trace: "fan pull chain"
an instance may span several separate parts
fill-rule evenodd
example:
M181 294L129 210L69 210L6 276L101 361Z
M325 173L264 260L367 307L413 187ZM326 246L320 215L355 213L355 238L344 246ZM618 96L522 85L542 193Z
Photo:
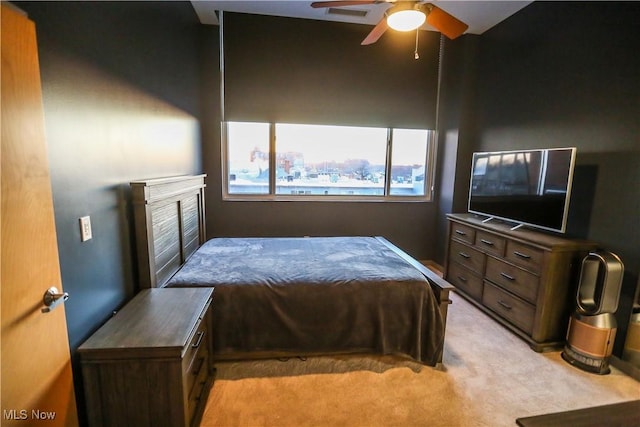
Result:
M418 41L419 29L416 29L416 41L415 46L414 59L417 60L419 59L418 48Z

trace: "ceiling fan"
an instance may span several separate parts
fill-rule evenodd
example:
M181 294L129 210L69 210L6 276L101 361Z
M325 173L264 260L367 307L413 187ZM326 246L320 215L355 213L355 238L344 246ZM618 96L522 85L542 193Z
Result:
M321 1L311 3L312 8L322 8L386 3L393 4L385 13L385 15L362 42L361 45L368 45L376 42L389 27L401 31L409 31L418 29L425 21L450 39L454 39L461 35L468 29L468 25L447 12L431 3L419 1L403 0L356 0L352 1L345 0Z

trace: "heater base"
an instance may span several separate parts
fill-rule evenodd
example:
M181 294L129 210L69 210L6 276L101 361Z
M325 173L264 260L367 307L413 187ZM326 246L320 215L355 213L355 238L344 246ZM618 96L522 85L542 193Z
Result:
M615 317L609 313L605 313L593 316L586 316L579 313L573 313L570 319L567 335L567 341L562 356L565 361L586 371L603 375L610 373L609 362L612 351L617 328Z
M572 349L567 345L561 354L562 358L570 364L583 370L589 372L601 375L606 375L610 373L609 360L607 359L596 358L583 355Z

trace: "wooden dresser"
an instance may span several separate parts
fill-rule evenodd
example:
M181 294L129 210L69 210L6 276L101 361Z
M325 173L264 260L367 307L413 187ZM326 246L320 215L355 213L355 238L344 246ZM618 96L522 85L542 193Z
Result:
M79 347L89 426L163 426L174 427L198 425L213 381L211 326L210 310L214 288L187 288L173 289L162 288L143 290Z
M582 259L591 250L597 248L593 242L575 240L525 229L511 230L507 224L492 221L483 223L481 218L471 214L449 214L449 235L444 278L456 287L461 295L528 342L534 350L541 351L559 347L564 343L569 317L574 305L576 285Z

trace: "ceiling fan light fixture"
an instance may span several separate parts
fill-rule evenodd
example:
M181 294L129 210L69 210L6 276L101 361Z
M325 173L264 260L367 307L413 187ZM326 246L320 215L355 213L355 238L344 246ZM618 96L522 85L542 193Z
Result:
M403 10L390 14L387 18L387 23L389 27L399 31L412 31L422 26L426 19L426 15L422 11L414 9Z

